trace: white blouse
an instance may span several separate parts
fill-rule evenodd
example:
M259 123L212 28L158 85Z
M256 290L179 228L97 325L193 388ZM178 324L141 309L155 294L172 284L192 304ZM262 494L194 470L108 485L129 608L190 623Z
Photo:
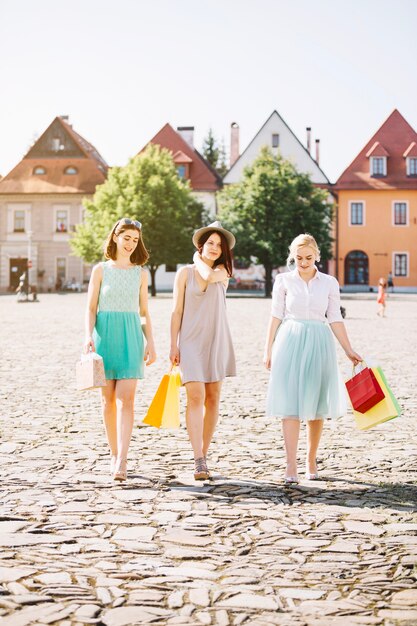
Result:
M314 277L307 284L300 276L297 269L277 275L275 279L272 297L272 316L279 319L314 320L331 323L343 321L340 310L340 299L339 284L335 277L317 271Z

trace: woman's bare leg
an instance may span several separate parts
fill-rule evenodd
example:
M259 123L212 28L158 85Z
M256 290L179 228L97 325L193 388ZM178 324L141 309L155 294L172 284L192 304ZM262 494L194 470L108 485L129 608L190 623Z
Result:
M203 430L203 444L202 448L203 456L206 456L215 431L219 416L219 406L222 381L209 383L205 383L205 406Z
M322 433L323 427L323 419L318 419L314 420L307 420L307 451L306 468L308 473L313 474L317 473L316 457Z
M286 455L286 477L298 477L297 466L297 456L300 426L300 419L284 418L282 421L282 426Z
M205 385L201 382L189 382L185 384L187 396L186 418L186 422L188 434L193 449L194 459L198 459L204 456L203 451L203 430L204 414L205 392Z

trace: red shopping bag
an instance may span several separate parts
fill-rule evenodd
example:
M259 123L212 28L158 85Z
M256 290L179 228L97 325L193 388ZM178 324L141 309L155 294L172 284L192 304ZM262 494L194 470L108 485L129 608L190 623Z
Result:
M385 398L384 393L380 385L375 376L374 372L370 368L365 367L357 374L352 376L352 378L345 383L349 397L353 407L353 409L361 413L365 413ZM353 368L353 375L355 371L355 368Z

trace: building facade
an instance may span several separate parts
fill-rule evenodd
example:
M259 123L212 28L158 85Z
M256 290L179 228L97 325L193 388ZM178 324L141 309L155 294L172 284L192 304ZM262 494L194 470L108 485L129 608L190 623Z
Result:
M97 185L105 182L108 166L96 149L73 129L66 116L56 118L13 170L0 180L0 291L15 291L21 275L28 269L30 283L42 291L52 290L69 284L81 286L89 279L89 267L79 258L72 255L69 243L70 234L83 219L82 198L93 195Z
M386 279L391 271L396 291L417 287L417 133L398 111L394 110L340 177L334 186L338 199L336 250L337 272L340 284L349 289L369 290L371 286L375 287L382 276Z

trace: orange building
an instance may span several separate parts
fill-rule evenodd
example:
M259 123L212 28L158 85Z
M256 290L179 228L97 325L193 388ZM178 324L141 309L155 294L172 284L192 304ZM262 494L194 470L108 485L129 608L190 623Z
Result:
M341 285L365 288L376 285L380 277L386 278L392 272L395 289L417 287L417 133L395 109L337 181L333 188L338 197L338 211L336 221L336 272Z

